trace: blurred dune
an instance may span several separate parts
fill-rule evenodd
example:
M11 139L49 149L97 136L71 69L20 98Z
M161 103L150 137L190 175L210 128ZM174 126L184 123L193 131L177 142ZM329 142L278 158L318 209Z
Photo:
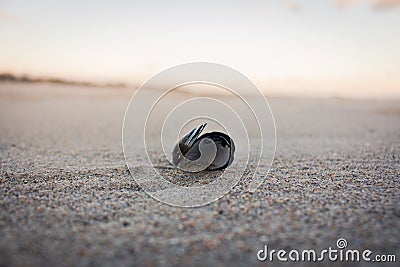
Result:
M0 82L12 82L35 83L46 83L55 84L72 85L76 86L97 87L108 87L123 88L128 87L128 85L124 83L121 82L117 83L96 83L84 81L80 81L68 80L60 78L35 78L28 75L22 75L20 76L9 73L1 73L0 76Z

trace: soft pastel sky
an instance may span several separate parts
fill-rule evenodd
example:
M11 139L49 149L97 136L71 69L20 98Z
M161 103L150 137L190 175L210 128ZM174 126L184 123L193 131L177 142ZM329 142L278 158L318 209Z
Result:
M0 0L0 72L6 72L100 82L117 82L140 83L153 74L173 65L194 61L211 61L228 65L244 73L259 85L267 94L366 97L400 97L400 0L307 0L287 1L283 0L203 1L90 1Z

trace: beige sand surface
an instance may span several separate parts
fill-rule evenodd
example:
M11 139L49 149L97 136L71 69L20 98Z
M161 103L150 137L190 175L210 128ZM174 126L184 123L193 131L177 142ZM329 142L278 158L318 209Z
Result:
M291 98L269 98L276 122L278 142L275 160L265 183L253 194L242 190L243 181L222 199L209 205L194 209L174 208L150 198L135 182L127 170L122 152L121 129L124 112L133 91L125 89L80 88L40 84L13 84L1 83L0 91L0 266L80 266L153 265L246 266L257 263L256 253L266 244L275 249L321 249L335 246L337 238L346 238L351 248L370 249L375 253L396 254L400 258L400 184L400 100L297 99Z

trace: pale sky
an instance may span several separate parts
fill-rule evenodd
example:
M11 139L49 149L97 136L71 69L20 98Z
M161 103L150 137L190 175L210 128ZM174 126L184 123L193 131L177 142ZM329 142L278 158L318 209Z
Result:
M267 94L290 95L369 97L400 97L400 0L330 0L286 1L282 0L204 1L39 1L0 0L0 71L42 77L56 77L97 82L115 82L140 83L153 74L171 66L192 61L209 61L224 64L234 68L251 78Z

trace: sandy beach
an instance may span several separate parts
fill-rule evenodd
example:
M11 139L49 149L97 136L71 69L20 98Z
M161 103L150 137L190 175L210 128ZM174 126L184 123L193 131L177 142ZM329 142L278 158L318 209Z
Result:
M369 249L376 254L395 254L400 258L400 100L377 100L284 98L274 97L268 98L275 118L277 133L277 148L274 162L265 182L254 194L243 190L243 180L229 193L220 200L199 208L178 208L163 204L149 197L136 183L127 169L121 144L122 124L125 110L134 91L129 89L113 89L47 84L0 83L0 266L238 266L267 265L258 261L256 253L266 245L275 249L322 249L335 246L337 238L345 238L350 248Z

